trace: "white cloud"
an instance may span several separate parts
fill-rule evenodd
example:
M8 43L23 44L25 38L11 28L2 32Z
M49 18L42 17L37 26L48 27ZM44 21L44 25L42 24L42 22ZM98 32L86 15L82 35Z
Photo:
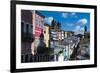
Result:
M51 23L53 19L53 17L47 17L46 19L45 17L45 22L49 24L51 24Z
M80 30L81 31L83 32L84 31L84 27L81 27Z
M69 17L68 16L68 13L62 13L62 17L65 18Z
M86 25L87 21L87 19L85 18L78 20L77 24L80 25Z
M69 14L71 15L69 16L76 18L78 17L76 13L74 12L73 12Z
M85 18L78 20L76 24L77 24L74 31L75 31L75 34L84 34L84 26L82 26L87 24L87 19Z
M84 34L84 27L82 27L78 25L77 27L76 25L74 32L75 30L75 34Z
M76 26L75 28L75 32L76 31L80 30L81 27L80 26Z

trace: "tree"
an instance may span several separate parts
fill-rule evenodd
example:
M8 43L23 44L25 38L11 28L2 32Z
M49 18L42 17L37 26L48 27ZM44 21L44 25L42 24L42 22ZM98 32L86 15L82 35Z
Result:
M54 18L51 23L51 26L54 27L56 22L55 22Z
M61 28L61 23L58 22L57 24L58 28Z
M87 28L85 24L84 31L85 33L87 30Z

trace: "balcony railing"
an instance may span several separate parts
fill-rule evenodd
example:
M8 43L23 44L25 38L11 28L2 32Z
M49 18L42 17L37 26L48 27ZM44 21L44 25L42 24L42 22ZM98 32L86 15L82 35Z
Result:
M54 61L54 55L49 55L39 54L35 55L29 54L25 54L27 55L21 55L21 61L22 63L31 62L43 62Z
M22 32L21 36L21 40L24 41L33 42L34 40L34 35L30 33L28 33Z

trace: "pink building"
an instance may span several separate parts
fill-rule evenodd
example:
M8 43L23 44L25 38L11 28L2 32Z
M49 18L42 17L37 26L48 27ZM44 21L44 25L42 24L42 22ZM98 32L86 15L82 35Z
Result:
M21 10L21 55L23 55L29 57L30 54L34 54L33 55L37 53L37 47L39 43L40 36L43 32L44 25L43 20L44 22L44 16L37 11L33 10L35 11L29 10Z
M32 17L33 15L33 29L34 29L33 33L35 37L35 40L32 44L32 54L35 55L33 54L37 53L37 48L39 44L40 40L38 39L40 39L40 35L43 33L44 23L44 16L40 13L37 11L32 11L33 13Z
M61 36L61 30L59 30L57 36L59 41L60 40L62 39Z
M40 37L41 33L43 33L44 23L44 16L43 16L38 12L36 10L35 15L35 37L38 38Z

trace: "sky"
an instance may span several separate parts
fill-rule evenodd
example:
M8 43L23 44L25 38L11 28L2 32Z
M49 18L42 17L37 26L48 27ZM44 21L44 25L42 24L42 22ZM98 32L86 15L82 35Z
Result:
M51 24L51 22L53 19L56 20L56 21L61 23L61 29L67 31L73 31L77 34L80 34L78 33L83 34L84 29L84 25L86 25L87 29L87 31L90 31L90 13L86 13L82 12L78 13L80 12L60 12L56 11L58 12L54 11L39 11L41 14L45 16L45 22L49 24L50 26Z

